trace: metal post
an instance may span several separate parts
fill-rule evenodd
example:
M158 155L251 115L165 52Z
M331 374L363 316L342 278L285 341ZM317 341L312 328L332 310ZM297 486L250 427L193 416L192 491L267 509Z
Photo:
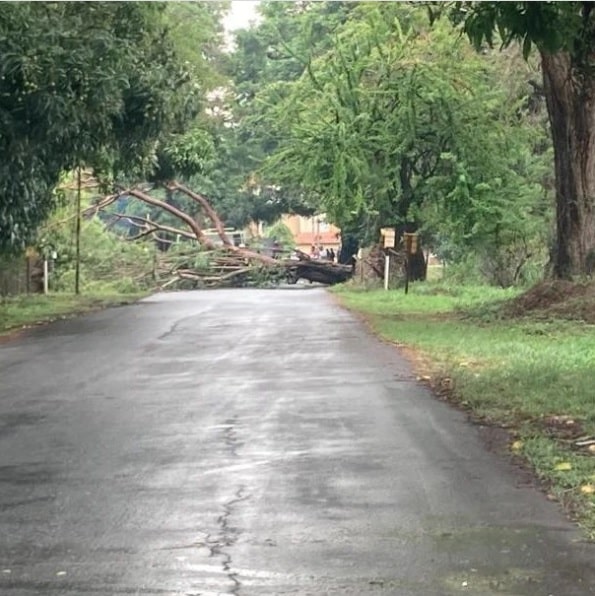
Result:
M43 279L44 295L47 295L49 292L49 269L47 256L44 256L43 267Z
M390 258L389 254L385 254L385 258L384 279L384 287L385 291L389 289L389 284L390 262Z
M410 268L409 257L409 253L408 251L406 255L405 266L405 274L406 272L405 281L405 293L407 296L409 288Z

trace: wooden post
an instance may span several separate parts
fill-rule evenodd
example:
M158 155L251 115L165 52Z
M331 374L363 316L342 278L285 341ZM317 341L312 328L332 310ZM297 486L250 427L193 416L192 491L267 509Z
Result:
M80 294L80 245L81 223L81 169L79 165L77 173L77 188L76 211L76 220L75 243L75 294Z
M27 254L26 259L26 293L30 295L31 287L31 259Z
M360 247L358 250L356 258L357 260L356 262L360 269L360 282L362 286L363 286L365 279L364 272L363 253L363 249ZM354 273L355 276L355 270L353 273Z
M390 257L388 253L386 253L385 256L384 280L384 288L386 292L389 288L389 284L390 266Z

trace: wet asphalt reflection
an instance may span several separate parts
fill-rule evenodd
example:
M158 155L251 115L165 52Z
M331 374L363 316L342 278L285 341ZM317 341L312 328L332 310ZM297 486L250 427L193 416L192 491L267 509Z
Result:
M503 456L486 450L480 431L421 387L395 349L372 338L353 316L337 307L324 289L254 290L174 293L154 296L139 304L49 325L0 346L0 595L116 596L133 594L178 596L345 595L448 596L586 596L595 594L595 549Z

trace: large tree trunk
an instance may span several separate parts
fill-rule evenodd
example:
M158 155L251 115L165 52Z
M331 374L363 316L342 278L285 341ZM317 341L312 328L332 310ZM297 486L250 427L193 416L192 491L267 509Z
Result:
M595 256L595 79L588 73L581 75L574 69L571 56L564 52L549 54L541 52L545 91L554 147L556 190L556 244L552 255L553 273L556 278L568 278L589 273Z

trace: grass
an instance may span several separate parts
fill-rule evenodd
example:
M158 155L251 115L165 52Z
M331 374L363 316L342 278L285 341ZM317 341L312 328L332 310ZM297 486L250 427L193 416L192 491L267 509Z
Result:
M139 293L131 294L98 293L78 295L63 293L56 293L45 296L41 295L26 295L4 298L0 298L0 334L20 328L50 321L60 318L81 314L112 306L134 303L146 294Z
M401 291L361 291L344 285L334 291L345 306L365 315L374 331L384 338L412 348L420 374L437 389L447 390L449 398L470 409L478 419L510 428L513 451L525 458L541 478L547 481L551 492L574 514L591 537L595 539L595 454L575 444L580 437L595 437L595 326L566 318L543 318L538 311L511 319L503 305L520 292L483 287L451 287L440 283L414 284L408 296Z

